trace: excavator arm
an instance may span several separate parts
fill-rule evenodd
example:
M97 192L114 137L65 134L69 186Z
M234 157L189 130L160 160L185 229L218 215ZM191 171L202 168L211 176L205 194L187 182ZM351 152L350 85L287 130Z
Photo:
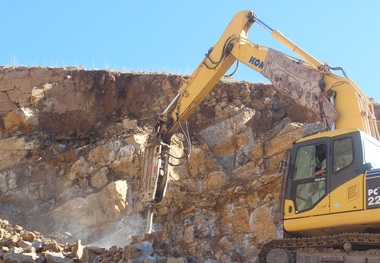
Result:
M152 221L154 205L161 202L165 194L168 178L168 169L170 154L170 143L172 135L180 128L182 129L182 124L203 100L236 60L267 77L279 91L288 94L295 102L311 109L318 115L325 124L326 129L330 129L333 124L336 128L355 127L375 137L379 138L372 104L358 87L347 77L341 77L332 73L333 68L314 58L276 30L273 30L259 19L252 11L241 11L235 15L217 43L209 50L204 59L178 91L175 97L164 111L156 116L155 123L145 148L143 164L143 172L140 183L141 200L148 206L147 233L152 232ZM254 43L247 39L249 30L254 22L260 25L270 32L274 38L278 40L303 59L297 59L274 50Z
M228 53L228 43L235 37L247 38L249 29L255 20L255 14L250 11L244 11L236 14L217 43L213 46L200 64L194 71L187 81L180 88L177 96L161 116L168 115L166 124L163 131L163 140L168 142L173 134L173 133L177 131L179 123L185 121L188 117L209 93L219 80L224 76L226 72L233 64L236 60L236 58Z
M184 84L180 88L176 96L164 111L156 116L155 124L153 130L148 139L144 154L143 165L143 172L140 181L140 189L141 199L148 207L147 222L146 233L152 233L152 221L154 205L161 202L165 194L168 180L168 172L170 145L170 141L173 134L177 131L180 126L196 108L237 59L226 52L228 42L231 36L238 36L246 38L249 30L255 19L255 14L250 11L243 11L236 14L217 43L213 46L200 64Z

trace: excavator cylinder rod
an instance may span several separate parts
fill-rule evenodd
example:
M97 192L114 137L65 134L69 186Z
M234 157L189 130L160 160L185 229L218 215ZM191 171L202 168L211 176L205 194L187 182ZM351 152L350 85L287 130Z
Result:
M261 26L265 29L270 33L272 33L274 30L269 26L265 23L259 19L257 17L256 15L255 22Z
M265 23L256 16L255 21L255 22L261 26L266 30L277 40L283 44L313 66L314 68L318 69L325 64L316 59L301 48L289 39L282 34L282 33L277 30L272 29L272 28Z

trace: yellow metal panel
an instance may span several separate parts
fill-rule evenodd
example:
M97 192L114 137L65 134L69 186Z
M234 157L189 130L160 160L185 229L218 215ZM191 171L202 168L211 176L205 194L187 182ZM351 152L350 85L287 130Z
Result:
M345 226L350 227L359 226L364 224L368 226L372 224L377 225L379 224L380 213L380 209L372 209L368 210L364 210L342 213L332 214L326 215L305 217L293 219L284 219L284 227L286 231L291 232L301 232L310 230L327 229L337 227L343 227Z
M292 200L285 200L285 205L284 207L285 211L284 218L286 219L290 219L307 217L321 215L330 213L329 212L329 196L327 196L321 200L314 208L308 211L304 212L300 212L296 210L295 211L295 207Z
M260 46L253 43L244 39L240 39L240 43L239 44L234 46L233 50L231 52L234 57L239 61L245 64L245 65L258 72L261 73L268 53L268 51L266 47Z
M349 78L342 78L336 75L328 74L324 74L324 81L326 84L325 94L329 90L334 91L334 103L335 109L339 112L339 116L335 123L335 129L350 128L356 128L368 134L377 139L379 139L379 135L376 123L376 119L372 103L357 85Z
M297 232L304 231L327 228L340 227L346 225L357 225L364 224L379 223L380 209L364 210L364 203L363 198L364 194L364 176L363 174L346 183L341 186L323 199L312 209L306 212L298 213L295 211L293 202L290 200L285 200L285 207L284 226L286 231L293 232ZM289 207L292 207L292 213L289 213Z
M347 182L336 189L330 194L330 213L338 213L348 211L360 210L363 209L363 197L364 193L363 174L362 174Z
M303 138L297 141L298 142L302 142L311 140L319 138L330 138L335 137L341 135L360 131L356 128L346 128L344 129L339 129L325 132L317 134Z

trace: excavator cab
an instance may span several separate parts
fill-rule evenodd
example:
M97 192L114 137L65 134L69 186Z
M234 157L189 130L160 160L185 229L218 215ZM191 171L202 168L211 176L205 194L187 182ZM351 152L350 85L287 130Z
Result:
M335 130L303 139L295 143L291 155L285 194L284 217L284 227L287 232L308 236L332 234L347 231L363 231L363 229L378 226L378 219L380 215L380 180L380 143L366 134L356 129L347 129Z

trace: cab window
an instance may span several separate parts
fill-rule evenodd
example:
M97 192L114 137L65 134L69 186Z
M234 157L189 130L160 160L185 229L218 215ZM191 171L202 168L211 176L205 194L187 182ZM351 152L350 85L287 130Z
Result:
M370 163L372 168L372 169L376 169L380 168L380 157L379 159L380 153L380 147L378 143L375 143L367 139L365 139L363 140L364 144L364 163Z
M352 164L354 159L353 150L353 143L351 138L344 138L340 139L334 140L333 145L333 172L337 172L347 167Z
M295 168L293 176L293 180L304 179L309 178L313 178L317 175L321 175L324 173L320 170L326 170L326 143L319 143L321 144L310 145L301 147L297 150L295 162Z

